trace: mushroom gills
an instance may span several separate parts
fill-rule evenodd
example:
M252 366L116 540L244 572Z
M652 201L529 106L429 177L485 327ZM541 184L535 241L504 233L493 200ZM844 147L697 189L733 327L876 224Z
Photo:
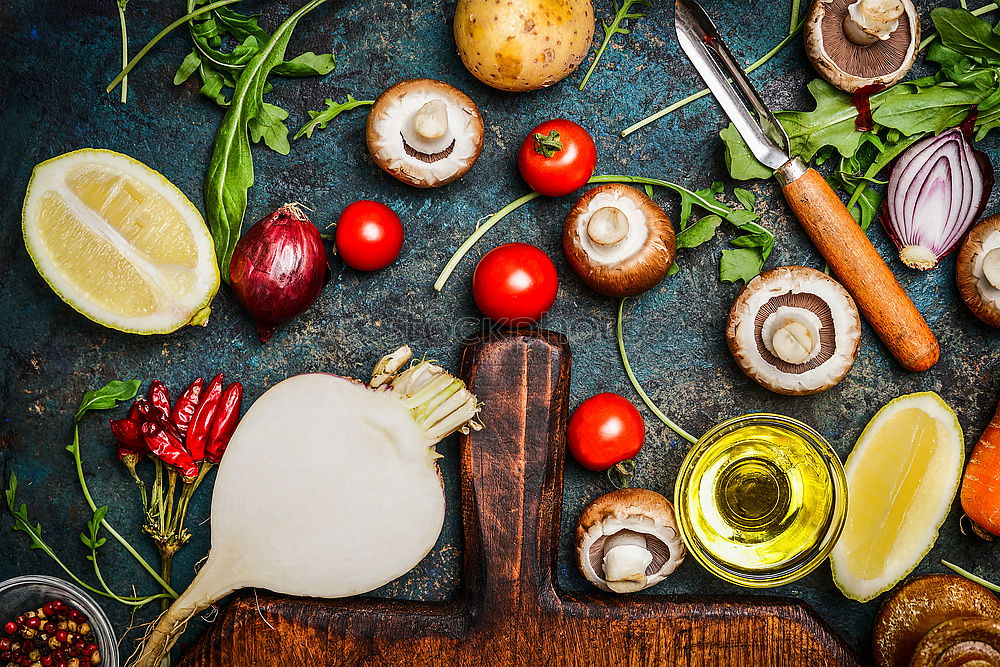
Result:
M761 358L785 373L801 373L816 368L831 358L836 350L836 337L832 314L828 303L817 295L806 292L791 292L775 296L763 304L757 312L755 324L755 340Z
M880 40L885 41L898 29L900 17L904 14L903 4L898 0L859 0L849 6L843 21L844 34L854 43L860 46L867 46Z
M613 592L620 593L636 592L647 587L648 577L659 571L670 559L670 548L654 535L623 528L609 535L603 536L594 541L590 551L590 561L595 573L602 579Z

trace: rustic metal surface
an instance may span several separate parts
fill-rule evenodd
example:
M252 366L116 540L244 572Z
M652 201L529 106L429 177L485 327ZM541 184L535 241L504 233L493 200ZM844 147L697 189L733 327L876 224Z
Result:
M549 252L561 273L559 299L543 325L568 335L575 356L570 405L602 390L634 396L621 369L613 336L613 303L588 291L568 268L560 252L561 223L570 198L534 202L502 223L466 258L440 296L430 289L437 271L478 220L526 191L512 159L522 135L541 119L563 115L589 127L599 146L598 172L649 175L699 188L724 175L717 132L724 123L712 100L701 100L623 141L617 134L624 126L701 86L673 39L670 4L661 2L630 36L618 36L586 92L575 90L583 72L554 88L526 95L500 94L478 83L461 67L449 32L454 2L332 1L301 23L290 51L334 49L340 67L322 80L278 81L273 95L291 110L293 127L328 97L372 98L393 82L417 75L444 79L467 91L484 112L487 136L483 158L464 180L430 193L408 188L382 173L368 158L363 143L364 110L350 112L310 139L297 142L288 158L255 148L257 184L250 192L249 222L288 200L307 204L317 225L328 226L349 201L370 197L391 205L405 222L407 238L401 261L377 274L359 274L332 258L332 279L313 308L262 347L226 289L220 291L209 326L156 337L129 336L94 325L60 302L36 273L24 249L18 223L23 192L34 163L88 145L123 151L163 172L201 208L203 178L221 110L200 96L193 82L174 88L171 76L190 46L182 31L168 37L136 71L126 107L102 89L119 68L117 21L113 0L0 3L0 26L7 37L0 49L0 146L0 295L0 473L18 472L21 496L64 561L90 581L93 575L77 536L88 516L66 452L72 413L82 392L116 378L163 379L172 389L219 370L244 383L250 400L289 374L321 370L363 377L382 352L406 341L454 368L461 339L481 326L467 287L475 259L507 240L531 241ZM867 328L857 364L841 385L817 397L785 399L746 381L728 356L722 336L724 318L739 287L717 282L718 255L731 231L714 242L680 255L681 272L627 308L626 337L636 371L660 406L696 434L725 418L759 409L787 414L814 425L845 458L867 420L885 401L909 391L936 390L957 410L970 449L1000 396L1000 334L978 323L956 298L951 257L929 274L892 266L942 342L942 361L927 374L901 372ZM82 424L84 467L97 502L111 506L109 519L152 560L155 551L138 532L138 501L132 482L114 459L103 415L93 415ZM444 600L456 590L461 558L454 441L440 447L449 504L445 530L433 552L410 574L375 595ZM843 599L825 566L795 584L760 593L805 599L852 645L865 653L877 602L861 604ZM713 2L706 2L741 60L752 62L785 34L788 22L785 4ZM571 591L588 589L570 561L570 530L586 502L609 488L606 479L569 462L566 471L559 582ZM778 244L769 264L823 265L788 213L773 183L752 184ZM940 571L939 559L948 558L995 580L1000 578L999 549L959 535L956 509L917 572ZM752 76L769 102L777 108L804 105L804 84L812 76L798 42ZM686 445L647 414L649 441L638 459L637 484L669 494ZM54 563L11 530L6 512L0 514L0 578L29 573L62 574ZM188 517L195 538L175 562L174 583L185 586L208 545L208 491L201 491ZM180 12L182 3L132 0L128 13L134 50ZM651 592L740 595L745 592L715 579L692 562ZM151 583L116 544L108 542L100 561L113 589L151 591ZM251 1L271 27L298 3ZM124 607L104 604L120 633L131 623ZM869 233L884 256L893 255L884 233L874 227ZM997 160L1000 148L995 132L979 146ZM657 198L676 215L676 198L660 192ZM607 15L609 3L599 2L598 17Z

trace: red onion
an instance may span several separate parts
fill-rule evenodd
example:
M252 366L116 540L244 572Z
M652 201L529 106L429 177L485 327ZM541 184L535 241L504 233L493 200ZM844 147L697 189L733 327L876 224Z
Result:
M908 267L924 270L935 268L941 258L953 251L980 215L988 199L993 182L993 169L986 155L975 150L962 130L955 128L915 143L900 156L892 170L881 217L884 227L900 251L900 258Z
M252 226L236 245L230 266L231 285L237 299L254 320L261 342L267 342L278 325L304 312L317 298L323 286L327 269L327 255L319 232L297 204L286 204Z

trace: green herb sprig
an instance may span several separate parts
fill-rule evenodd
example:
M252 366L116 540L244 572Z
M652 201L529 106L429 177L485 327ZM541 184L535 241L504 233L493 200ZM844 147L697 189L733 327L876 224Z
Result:
M629 35L632 29L624 27L625 21L634 21L644 17L644 14L633 9L639 7L650 7L652 3L648 0L620 0L614 0L615 15L611 22L603 21L604 37L593 61L586 73L578 89L583 91L612 39L617 34Z
M717 199L722 190L722 183L715 183L709 188L695 191L665 180L625 175L599 175L588 180L588 184L625 183L644 186L647 190L654 186L672 190L681 196L680 231L677 247L694 248L710 240L723 219L745 233L731 241L737 247L724 250L720 264L720 279L727 282L750 279L758 274L773 248L775 238L767 229L758 224L759 216L754 207L753 195L744 189L737 197L750 207L741 209L730 207ZM509 214L542 195L537 192L531 192L515 200L489 217L471 233L450 258L434 283L434 290L441 291L463 257L489 230ZM691 225L692 210L695 206L709 213L709 218L703 225L701 220Z
M302 137L311 138L313 131L325 129L329 123L342 113L363 106L374 104L374 100L357 100L348 94L346 102L336 103L328 97L325 102L327 108L321 111L309 111L310 120L295 133L292 140L297 140Z
M51 558L79 585L96 594L113 599L124 604L138 607L157 599L176 598L177 594L161 576L107 520L109 508L95 504L84 475L79 434L79 423L89 412L111 409L136 395L140 381L112 381L99 389L85 392L73 417L73 440L65 449L72 455L79 483L85 499L92 513L85 532L80 535L81 542L91 551L87 558L93 563L95 573L102 590L88 584L69 569L42 537L41 524L30 520L26 503L17 504L18 481L15 474L11 473L5 494L7 508L14 520L13 529L25 533L31 540L30 548L41 550ZM146 596L124 596L114 593L106 583L97 560L97 551L106 544L106 538L99 536L102 529L117 540L162 589L162 593Z

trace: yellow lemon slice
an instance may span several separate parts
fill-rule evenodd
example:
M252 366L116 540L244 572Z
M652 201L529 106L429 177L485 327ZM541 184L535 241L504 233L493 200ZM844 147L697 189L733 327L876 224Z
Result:
M833 578L842 592L851 599L866 601L889 589L915 568L931 548L950 509L959 486L964 458L963 433L954 411L934 392L922 392L902 396L885 405L867 425L845 465L848 488L848 515L842 535L831 555Z
M91 320L114 329L140 334L169 333L187 324L205 324L220 281L213 243L201 214L187 198L159 172L125 155L108 150L82 149L37 164L28 185L22 220L25 245L39 273L64 301Z

